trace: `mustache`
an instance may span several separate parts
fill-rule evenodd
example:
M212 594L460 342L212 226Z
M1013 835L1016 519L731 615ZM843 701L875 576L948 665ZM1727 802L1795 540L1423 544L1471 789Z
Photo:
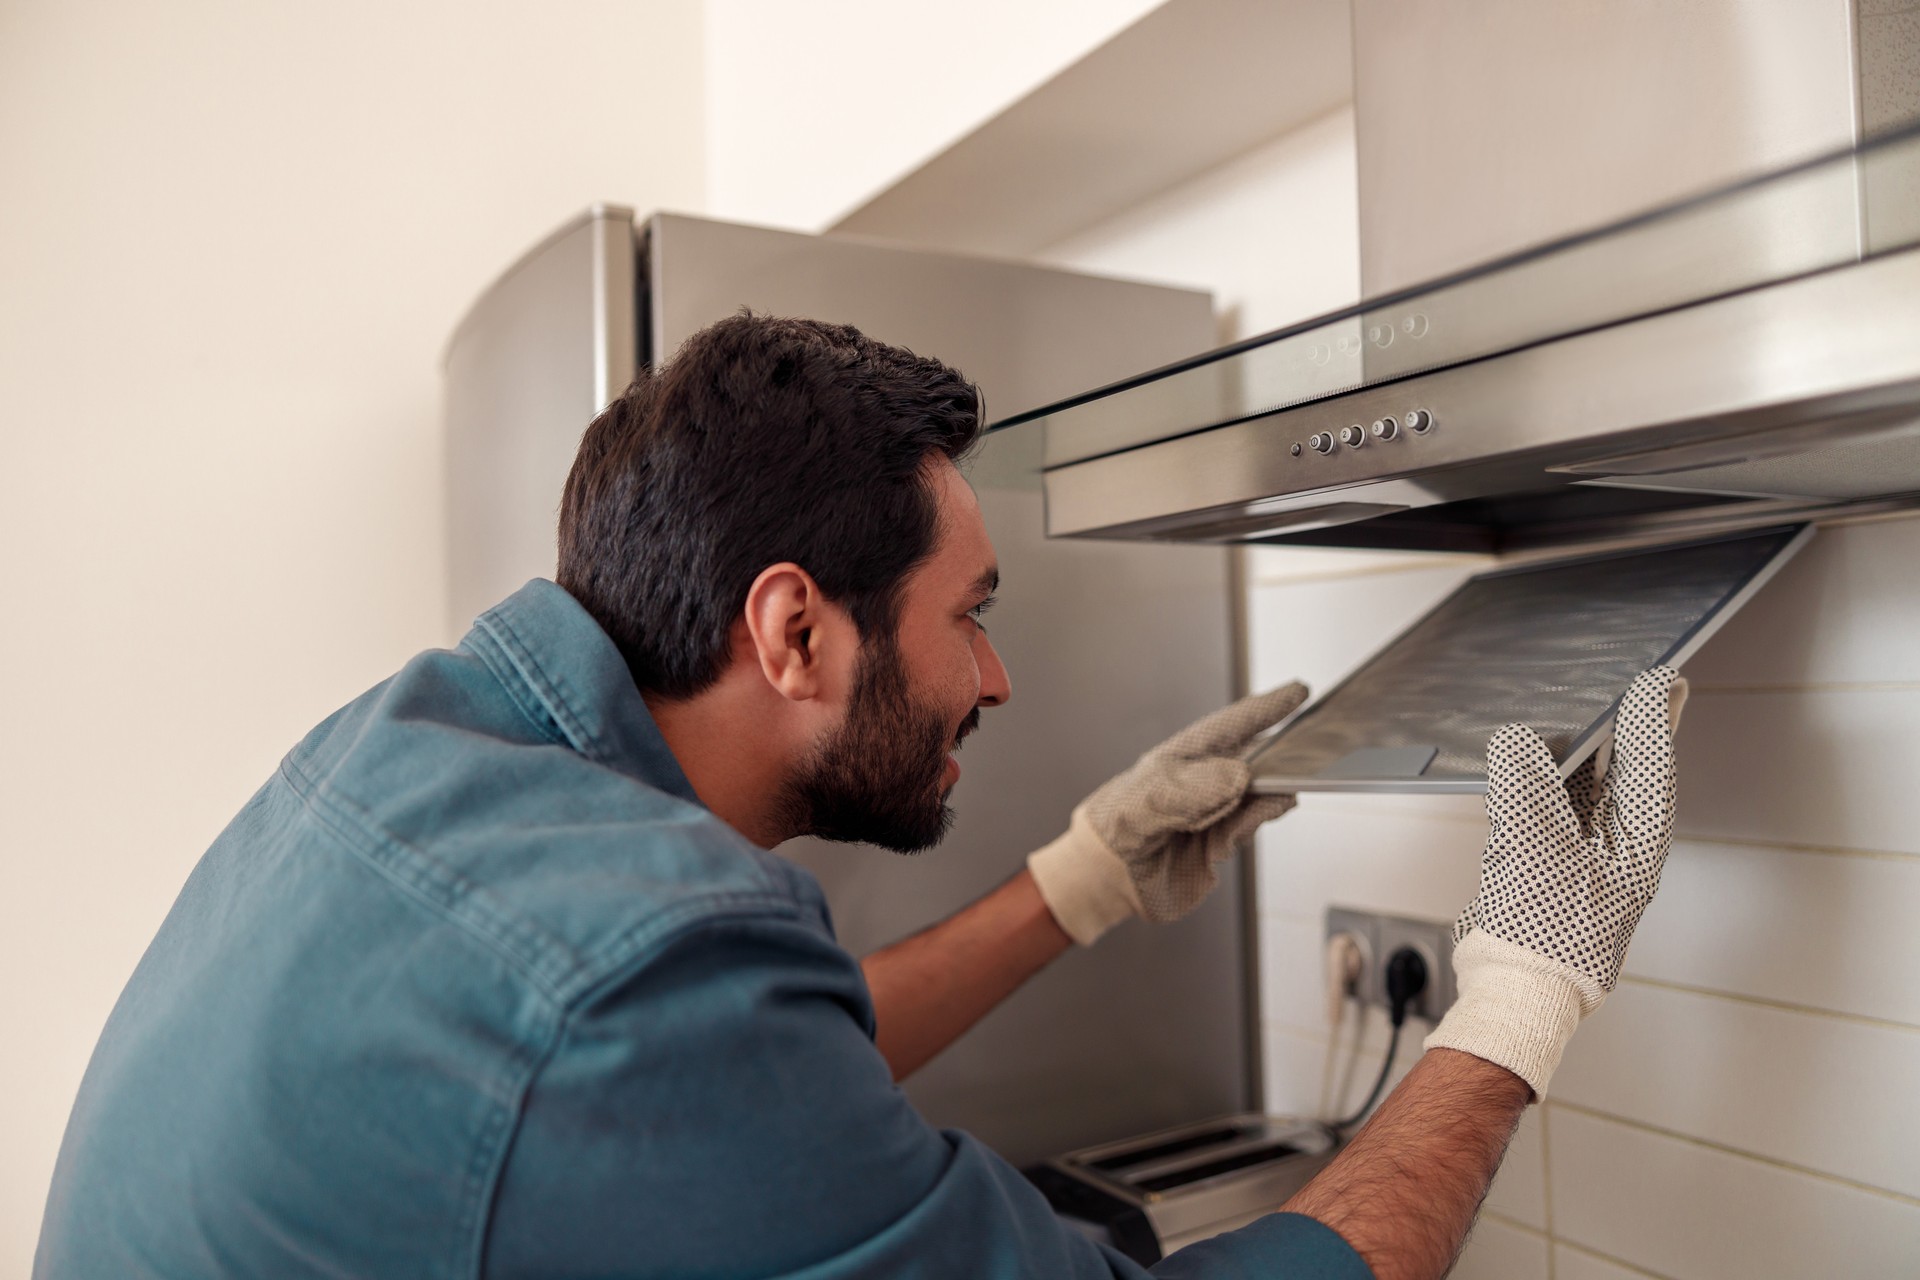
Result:
M976 730L980 722L980 709L976 706L963 721L955 736L953 746L955 750L960 750L964 743L964 739Z

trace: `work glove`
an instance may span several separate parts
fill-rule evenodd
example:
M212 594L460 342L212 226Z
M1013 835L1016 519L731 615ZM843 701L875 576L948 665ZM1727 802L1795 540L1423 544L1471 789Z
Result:
M1027 859L1040 894L1061 926L1079 945L1090 945L1114 925L1135 916L1159 922L1176 920L1194 909L1219 882L1215 864L1246 850L1257 827L1295 807L1293 795L1247 796L1252 771L1242 757L1257 736L1294 712L1309 694L1298 682L1243 699L1202 719L1141 756L1132 767L1101 786L1073 810L1068 831Z
M1457 999L1424 1044L1464 1051L1507 1068L1526 1080L1539 1100L1575 1029L1614 989L1632 933L1658 885L1672 837L1676 788L1673 741L1688 686L1671 668L1659 667L1640 674L1621 701L1611 742L1563 783L1548 748L1531 729L1514 723L1501 729L1489 743L1487 808L1490 827L1478 893L1454 927Z

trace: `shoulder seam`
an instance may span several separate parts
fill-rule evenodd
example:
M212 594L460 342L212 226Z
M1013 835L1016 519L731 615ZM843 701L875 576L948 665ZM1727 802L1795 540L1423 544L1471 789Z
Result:
M761 914L777 919L800 920L801 903L777 892L736 890L691 896L630 925L584 955L530 919L504 911L484 888L422 850L372 823L359 808L304 772L290 757L282 760L280 772L302 804L362 862L431 911L455 924L509 961L555 1005L569 1009L585 993L632 964L652 945L705 917ZM756 871L765 878L766 867L756 866Z
M705 927L754 921L804 924L804 913L796 901L773 894L732 892L708 895L673 907L618 935L594 954L595 963L581 972L582 980L571 993L569 1016L596 991L623 980L642 961L683 936Z
M516 920L495 908L481 887L423 851L374 826L359 808L333 792L325 783L306 774L290 756L281 761L280 772L305 808L340 839L353 855L436 914L446 918L485 943L525 974L554 1004L564 1003L557 976L542 972L547 966L526 955L527 943L538 952L558 951L570 961L562 971L571 970L578 963L562 940L545 934L533 922ZM464 910L429 891L434 884L459 896L460 905L472 904L472 911ZM412 865L405 868L394 864L403 858ZM523 943L515 938L516 932L529 935ZM407 875L408 869L423 874Z

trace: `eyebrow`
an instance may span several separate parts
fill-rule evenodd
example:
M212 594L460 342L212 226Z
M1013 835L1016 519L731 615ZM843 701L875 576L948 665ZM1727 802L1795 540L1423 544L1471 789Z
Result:
M997 565L991 566L980 574L970 587L969 596L985 597L993 594L999 585L1000 575Z

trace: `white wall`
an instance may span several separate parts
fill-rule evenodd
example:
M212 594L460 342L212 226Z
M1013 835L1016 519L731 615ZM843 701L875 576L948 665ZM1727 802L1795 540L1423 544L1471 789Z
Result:
M1920 809L1913 762L1920 757L1919 519L1828 529L1688 665L1694 691L1681 736L1681 838L1631 952L1619 991L1578 1035L1545 1105L1529 1111L1457 1276L1586 1280L1911 1276L1920 1274L1920 1047ZM1262 832L1259 857L1268 1102L1276 1111L1315 1112L1327 1057L1320 965L1324 910L1334 904L1449 920L1473 893L1486 826L1478 799L1321 796ZM1211 286L1228 309L1236 337L1354 299L1357 249L1337 228L1353 211L1351 133L1345 116L1321 122L1048 251L1069 264ZM1357 552L1259 550L1252 559L1251 637L1256 688L1297 676L1325 688L1476 568L1473 558L1419 560ZM1386 1038L1376 1017L1350 1081L1349 1106L1363 1094Z
M1343 108L1047 248L1038 256L1049 264L1212 289L1224 339L1261 332L1355 302L1360 294L1353 113Z
M702 202L700 13L695 0L291 5L189 0L164 5L16 0L0 10L0 574L5 593L0 669L9 673L0 746L0 1025L7 1029L0 1069L0 1276L26 1273L53 1158L79 1076L107 1011L194 860L288 746L315 721L422 647L444 642L437 357L452 324L489 277L561 219L595 199L696 210Z
M810 231L824 228L1161 3L1157 0L919 0L810 0L803 4L777 4L764 0L707 0L706 88L710 209L714 216Z

